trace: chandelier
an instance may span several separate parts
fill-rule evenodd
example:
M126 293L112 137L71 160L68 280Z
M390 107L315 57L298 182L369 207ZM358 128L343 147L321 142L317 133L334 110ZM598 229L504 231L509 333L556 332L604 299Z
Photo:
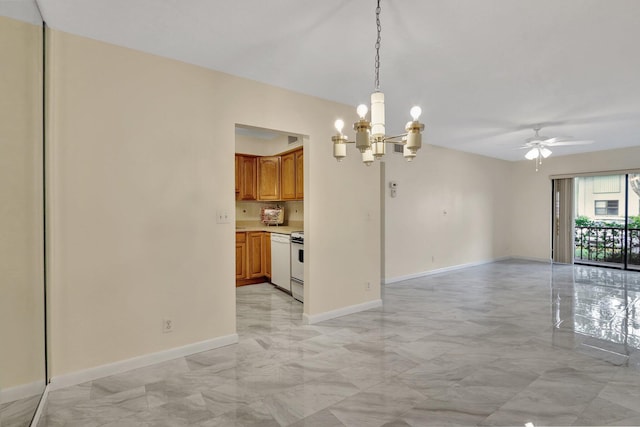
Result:
M356 110L360 119L352 125L356 135L355 141L350 141L342 132L344 125L344 121L340 119L335 121L336 135L332 137L333 145L333 155L340 162L346 155L346 144L354 143L362 155L362 160L368 167L374 161L382 158L386 152L386 143L403 144L403 156L409 161L413 160L422 145L422 138L421 133L424 129L424 125L418 121L421 111L419 106L412 107L410 113L412 120L407 123L405 127L406 133L392 136L385 136L385 118L384 95L380 90L379 79L381 32L380 14L381 9L379 0L378 0L376 11L377 39L375 46L376 53L375 58L375 90L371 95L371 119L367 120L368 107L364 104L360 104Z

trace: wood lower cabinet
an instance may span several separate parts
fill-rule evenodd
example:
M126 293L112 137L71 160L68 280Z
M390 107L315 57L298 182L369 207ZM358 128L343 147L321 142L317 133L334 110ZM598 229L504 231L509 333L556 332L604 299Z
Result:
M247 256L248 271L247 278L251 279L264 276L263 259L263 236L264 232L247 232L247 244L248 258Z
M258 157L258 200L271 201L276 201L281 200L280 186L281 172L280 168L281 160L281 156L266 156L264 157Z
M242 232L236 232L236 280L245 279L247 274L247 252L246 233Z
M271 233L267 232L263 232L263 255L264 253L263 262L264 272L266 277L270 279L271 277Z
M236 232L236 286L258 283L265 281L271 277L271 245L269 232L256 231L254 232Z

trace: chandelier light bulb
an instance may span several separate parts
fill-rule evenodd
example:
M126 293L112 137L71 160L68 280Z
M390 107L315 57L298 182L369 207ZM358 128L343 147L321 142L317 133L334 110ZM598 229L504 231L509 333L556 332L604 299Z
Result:
M365 119L368 112L368 107L364 104L359 104L357 108L357 113L360 118L360 119L364 120Z
M344 121L340 119L337 119L334 124L335 128L338 132L338 133L342 133L342 131L344 127Z
M414 121L417 121L419 118L422 112L421 107L417 106L413 106L410 111L410 114Z
M546 148L542 148L540 151L540 152L544 159L545 158L546 158L552 154L552 151L550 149Z

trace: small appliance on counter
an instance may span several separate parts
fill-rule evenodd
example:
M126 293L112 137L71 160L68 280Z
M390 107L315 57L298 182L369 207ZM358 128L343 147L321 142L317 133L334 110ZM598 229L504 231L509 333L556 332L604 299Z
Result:
M284 223L284 207L262 207L261 210L260 219L263 224L270 225L280 225Z

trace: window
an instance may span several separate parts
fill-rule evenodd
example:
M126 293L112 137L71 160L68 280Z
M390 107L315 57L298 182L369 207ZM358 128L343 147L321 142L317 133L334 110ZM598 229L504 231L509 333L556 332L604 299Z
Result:
M616 216L618 215L618 200L595 200L595 215L599 215Z

